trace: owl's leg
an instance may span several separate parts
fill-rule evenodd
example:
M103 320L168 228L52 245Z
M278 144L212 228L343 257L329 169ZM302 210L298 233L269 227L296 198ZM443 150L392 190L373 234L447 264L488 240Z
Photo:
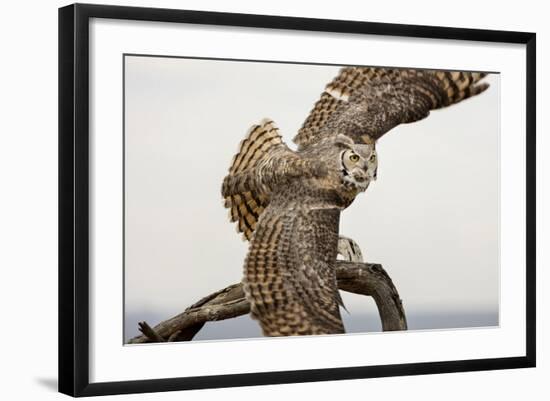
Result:
M342 256L346 261L355 262L363 262L363 256L361 250L359 246L353 239L343 236L339 236L338 245L338 254Z

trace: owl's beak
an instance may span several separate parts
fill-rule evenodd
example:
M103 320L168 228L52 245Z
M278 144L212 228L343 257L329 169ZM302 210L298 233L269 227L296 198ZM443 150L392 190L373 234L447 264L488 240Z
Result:
M368 176L366 174L362 173L358 174L354 174L354 178L357 182L362 183L368 180Z

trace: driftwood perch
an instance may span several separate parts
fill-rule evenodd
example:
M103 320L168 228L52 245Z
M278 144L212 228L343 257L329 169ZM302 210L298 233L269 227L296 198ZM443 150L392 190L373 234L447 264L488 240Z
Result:
M162 322L152 328L145 322L139 322L139 329L143 334L133 338L129 341L130 344L180 341L190 341L199 332L206 322L222 320L236 317L250 312L250 305L245 298L242 285L240 283L231 285L200 300L175 317ZM377 306L384 331L406 330L407 326L405 314L400 297L391 279L380 264L373 264L338 260L335 267L339 289L349 292L373 297Z

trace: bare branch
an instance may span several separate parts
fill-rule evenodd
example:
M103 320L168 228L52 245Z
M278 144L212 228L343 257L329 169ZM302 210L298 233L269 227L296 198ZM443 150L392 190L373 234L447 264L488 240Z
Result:
M202 328L206 322L233 318L250 312L250 305L245 297L241 283L231 285L205 297L189 307L182 313L151 328L144 322L140 322L140 330L145 334L133 338L128 342L132 344L152 342L190 341ZM338 260L336 264L336 271L339 289L358 294L372 296L378 308L384 331L397 330L407 330L407 325L404 310L398 293L390 278L381 265L364 263L343 261Z
M138 323L139 329L148 340L152 342L165 342L166 340L159 335L156 331L147 324L148 323L144 321Z
M390 277L380 264L372 264L358 263L343 261L338 261L337 266L337 272L338 286L340 290L363 295L372 296L376 303L384 331L407 330L407 325L406 318L403 306L397 290L394 285Z

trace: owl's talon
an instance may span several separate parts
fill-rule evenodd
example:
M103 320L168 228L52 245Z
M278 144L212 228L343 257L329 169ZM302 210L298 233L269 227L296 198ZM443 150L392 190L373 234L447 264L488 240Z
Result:
M346 261L355 262L363 262L364 259L360 248L358 244L352 239L344 236L340 236L338 242L338 254L342 256Z

